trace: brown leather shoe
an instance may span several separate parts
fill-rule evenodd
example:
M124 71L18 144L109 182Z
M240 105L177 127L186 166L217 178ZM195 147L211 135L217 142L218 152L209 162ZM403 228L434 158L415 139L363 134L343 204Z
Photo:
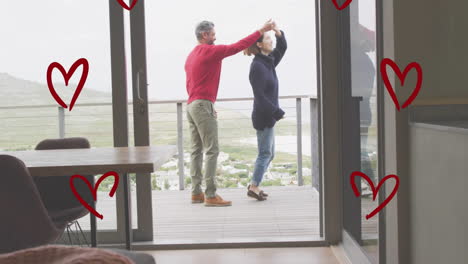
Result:
M232 204L232 202L230 201L226 201L218 195L217 195L213 198L206 198L205 202L205 206L212 207L216 207L231 206Z
M203 203L205 201L205 197L203 193L199 193L201 194L193 195L192 194L191 202L192 200L192 204Z

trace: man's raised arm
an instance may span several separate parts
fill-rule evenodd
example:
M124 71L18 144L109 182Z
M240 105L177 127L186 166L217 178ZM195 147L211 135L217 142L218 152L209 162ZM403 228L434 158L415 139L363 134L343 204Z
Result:
M214 51L214 56L218 59L223 59L227 57L231 56L249 47L253 44L266 32L272 30L274 26L274 22L270 19L263 26L263 27L248 36L233 44L227 45L216 45L212 48L216 51Z

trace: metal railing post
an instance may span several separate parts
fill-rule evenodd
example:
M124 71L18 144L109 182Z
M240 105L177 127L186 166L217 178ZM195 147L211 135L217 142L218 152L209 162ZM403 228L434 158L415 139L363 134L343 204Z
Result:
M318 100L314 98L310 98L310 118L311 140L311 162L312 166L311 168L312 182L312 186L320 193L320 188L319 165L319 142L320 138L319 134L318 105Z
M59 134L59 138L64 138L65 136L65 112L63 107L58 107L58 118Z
M301 98L296 98L296 110L297 130L297 168L298 186L302 186L303 185L302 164L302 121Z
M178 157L178 163L179 185L179 190L184 190L184 158L183 137L183 115L182 103L178 101L177 106L177 135Z
M312 187L316 189L319 194L319 215L323 216L323 201L322 182L322 178L320 174L320 157L321 153L319 140L321 139L320 134L319 117L318 113L319 109L319 100L316 98L310 98L310 120L311 142L311 160L312 168L311 166L312 183ZM323 237L323 218L324 217L319 217L319 229L320 237Z

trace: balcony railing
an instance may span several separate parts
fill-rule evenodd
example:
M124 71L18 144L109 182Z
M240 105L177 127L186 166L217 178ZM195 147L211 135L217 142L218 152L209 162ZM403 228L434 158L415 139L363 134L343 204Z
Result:
M297 184L300 186L304 185L303 168L303 145L302 138L304 130L303 125L303 101L309 101L310 111L310 127L311 143L309 147L311 151L311 163L312 185L319 191L318 162L318 121L317 116L318 102L316 97L305 95L299 95L295 96L282 96L278 99L283 100L295 101L293 106L287 108L295 111L288 111L287 119L295 117L296 150L297 154L296 160L297 164ZM55 107L57 110L56 115L57 125L56 129L58 137L63 138L68 135L68 130L76 129L77 127L84 128L93 116L96 116L98 111L93 111L93 107L107 107L112 106L112 103L84 103L75 105L74 112L68 115L64 108L53 105L19 106L0 107L0 111L14 111L13 116L6 116L16 122L18 118L31 118L31 120L38 118L53 118L53 113L49 111ZM167 100L163 101L148 101L149 107L160 105L175 105L175 116L176 125L175 129L160 128L171 132L176 131L176 142L174 142L178 147L178 153L184 153L184 142L187 138L184 135L185 112L186 100ZM185 188L184 154L178 156L178 184L180 191ZM216 103L232 103L253 102L253 97L247 98L236 98L218 99ZM40 113L43 109L48 109L47 114L39 115L29 114L25 117L18 117L17 110L25 110L29 113ZM85 122L74 124L67 124L67 118L73 117L78 118ZM88 133L96 133L103 134L107 131L89 131L82 133L70 133L84 136ZM52 137L50 133L53 126L48 121L44 127L49 129L46 137ZM158 114L163 117L174 113L164 112L150 112L150 118L153 113ZM108 133L112 133L112 124L108 123L106 128ZM251 104L250 107L240 109L248 114L251 110ZM87 109L84 114L76 113L78 109ZM33 128L33 125L23 124L20 126ZM112 116L111 110L110 112L101 115ZM290 112L296 113L294 117ZM243 119L250 119L250 114L248 117ZM134 109L129 106L129 110ZM128 126L132 126L131 121ZM175 120L169 120L170 123ZM220 139L222 138L222 134L220 134ZM132 105L131 101L128 105Z

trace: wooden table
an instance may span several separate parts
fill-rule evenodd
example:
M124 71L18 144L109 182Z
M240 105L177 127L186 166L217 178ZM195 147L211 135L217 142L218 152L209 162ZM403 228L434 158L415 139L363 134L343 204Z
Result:
M131 222L129 209L130 207L128 173L150 173L155 171L175 155L177 151L176 146L144 146L140 147L125 147L103 148L77 149L41 150L1 152L0 153L17 157L25 163L33 177L47 177L79 174L82 175L88 175L103 174L109 171L116 171L121 177L123 173L125 210L126 244L127 249L131 249ZM96 247L96 220L93 214L91 224L91 234L92 246Z

